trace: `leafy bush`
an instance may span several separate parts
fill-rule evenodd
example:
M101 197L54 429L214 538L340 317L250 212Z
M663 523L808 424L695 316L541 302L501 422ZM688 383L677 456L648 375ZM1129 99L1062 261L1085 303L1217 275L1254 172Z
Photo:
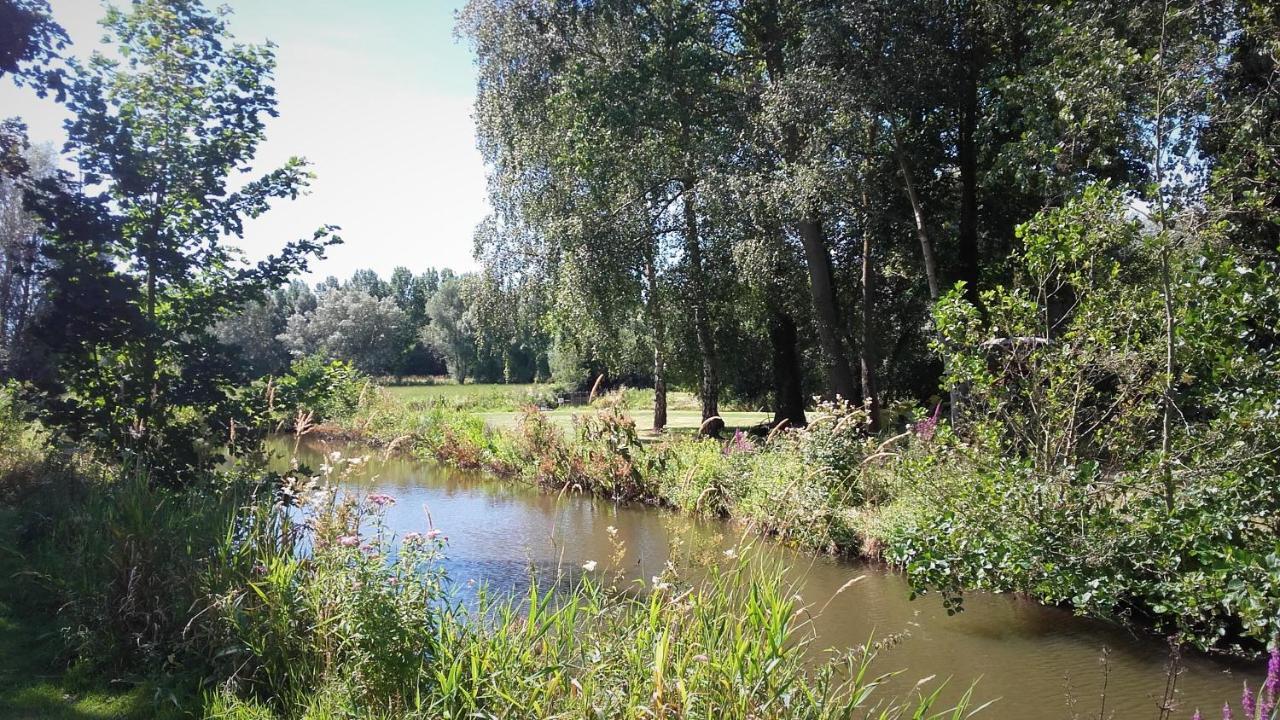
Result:
M11 384L0 384L0 500L14 501L27 494L49 478L43 477L53 471L49 458L48 437L40 426L27 420L27 410L19 398L19 385Z
M360 406L361 400L372 388L371 382L351 364L338 360L329 360L317 354L293 361L287 373L276 378L268 378L258 383L256 392L261 394L267 405L267 416L273 422L286 428L292 428L299 418L308 417L314 422L350 418Z

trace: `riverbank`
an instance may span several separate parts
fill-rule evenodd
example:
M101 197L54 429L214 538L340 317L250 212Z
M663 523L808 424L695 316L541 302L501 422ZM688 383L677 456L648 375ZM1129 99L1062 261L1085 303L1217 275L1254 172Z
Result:
M532 408L509 428L494 428L479 416L440 409L414 410L375 392L356 411L325 430L460 467L477 469L555 490L591 492L617 500L659 505L698 515L727 518L790 545L812 551L884 560L904 571L917 590L939 592L952 609L962 608L964 590L1022 593L1048 604L1070 607L1083 614L1128 623L1147 633L1177 636L1182 642L1204 650L1250 656L1259 653L1280 628L1280 545L1267 529L1277 518L1275 497L1253 497L1251 478L1213 477L1177 496L1172 514L1161 497L1142 492L1147 478L1138 474L1102 474L1096 466L1048 474L954 436L946 425L927 420L911 431L890 436L869 436L860 409L829 404L819 407L807 429L781 428L758 437L739 433L723 440L674 435L643 443L632 419L619 407L602 406L580 414L568 430Z
M252 455L175 488L146 472L54 447L39 427L24 423L0 396L0 515L6 582L0 593L0 651L0 711L13 718L217 718L221 720L347 720L650 716L835 720L871 711L887 717L965 717L971 709L967 694L940 701L941 682L928 682L890 696L871 664L876 648L853 648L814 664L812 623L779 567L756 562L746 548L694 579L663 571L643 592L580 572L520 595L488 594L469 605L458 603L444 561L448 541L429 521L408 532L393 530L385 517L396 501L384 494L335 492L359 461L326 455L314 476L271 472Z

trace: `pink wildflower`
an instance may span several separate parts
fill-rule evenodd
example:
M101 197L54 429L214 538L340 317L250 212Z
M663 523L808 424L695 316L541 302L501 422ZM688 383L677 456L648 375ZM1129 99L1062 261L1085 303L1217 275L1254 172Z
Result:
M426 533L426 538L429 540L434 540L441 537L442 533L440 530L433 528Z
M367 500L374 505L380 508L394 505L396 501L392 496L380 493L368 495Z
M916 424L915 429L917 436L921 439L926 441L931 440L936 430L940 417L941 403L938 403L931 417L925 419Z
M359 538L355 535L345 535L338 538L337 542L344 547L355 547L359 542Z

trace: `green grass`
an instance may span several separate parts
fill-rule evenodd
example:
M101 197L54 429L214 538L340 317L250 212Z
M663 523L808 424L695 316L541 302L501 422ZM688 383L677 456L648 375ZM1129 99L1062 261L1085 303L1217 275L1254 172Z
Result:
M441 383L437 384L409 385L389 385L384 387L392 396L405 401L421 401L439 398L471 398L487 395L502 395L514 398L523 398L541 390L549 390L554 387L549 384L474 384Z
M493 429L508 429L514 427L525 405L557 395L556 386L549 384L474 384L460 385L450 382L432 384L383 386L391 397L407 404L440 404L452 409L474 412ZM692 392L673 391L668 394L668 429L675 431L695 431L702 423L698 400ZM649 434L652 423L653 391L645 389L626 389L622 397L626 414L632 418L642 433ZM745 428L771 421L772 415L765 412L741 411L726 411L719 414L730 429ZM568 405L547 411L547 416L556 425L569 429L575 415L592 412L592 407L584 405Z
M155 688L145 683L118 682L110 683L104 678L88 676L66 665L63 639L57 617L43 610L31 607L17 596L19 583L14 580L21 571L21 557L13 550L17 513L8 509L0 513L0 575L4 578L0 585L0 718L12 720L156 720L181 717L175 710L158 702Z
M548 384L459 384L442 382L437 384L407 385L392 385L383 387L392 397L407 404L419 406L427 405L440 406L459 411L513 411L530 404L544 405L552 402L557 394L555 386Z
M719 415L724 419L727 427L731 429L746 428L770 421L772 417L770 413L754 412L723 412ZM669 410L667 428L674 431L695 430L700 427L702 421L700 412L695 410ZM545 413L552 423L564 428L572 427L574 415L590 413L592 408L578 406L559 408ZM521 416L521 412L483 412L478 415L491 427L498 429L506 429L513 428ZM626 410L626 414L635 422L638 430L643 434L651 434L652 416L652 408Z

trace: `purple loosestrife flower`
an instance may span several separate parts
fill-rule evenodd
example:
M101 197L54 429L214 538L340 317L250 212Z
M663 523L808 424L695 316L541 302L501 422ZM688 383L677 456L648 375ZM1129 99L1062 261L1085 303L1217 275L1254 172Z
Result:
M1192 716L1191 720L1203 720L1203 717L1198 708Z
M1232 712L1229 703L1224 703L1222 711L1222 716L1223 720L1233 720Z
M1280 643L1276 648L1271 651L1266 678L1263 688L1270 707L1274 708L1278 695L1280 695Z
M1256 702L1253 694L1245 681L1242 693L1241 706L1247 720L1254 720L1256 717Z
M741 430L737 430L731 439L726 445L723 450L724 455L728 456L743 453L751 452L754 447L747 437Z
M940 417L941 403L938 403L932 415L916 424L915 429L917 436L922 440L927 441L931 440L935 433Z

